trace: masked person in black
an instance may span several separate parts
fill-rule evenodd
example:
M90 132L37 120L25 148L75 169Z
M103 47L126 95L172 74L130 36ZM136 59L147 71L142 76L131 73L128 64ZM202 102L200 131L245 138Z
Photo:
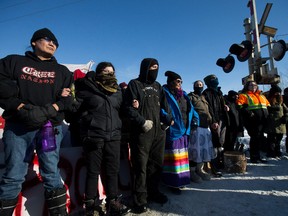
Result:
M172 123L172 118L169 114L169 108L165 96L165 94L160 84L156 80L158 73L158 69L159 65L157 60L152 58L144 58L141 63L139 77L130 81L125 93L125 104L128 115L131 120L131 131L130 138L131 160L134 178L133 189L134 211L136 213L142 213L147 211L147 200L163 204L167 202L168 198L164 194L160 192L158 187L161 179L163 161L164 157L165 137L165 131L161 127L161 122L168 126ZM137 107L133 106L136 100L140 104Z
M217 156L216 159L211 160L211 167L212 171L215 176L221 176L221 172L219 172L219 169L223 168L223 149L225 141L226 132L226 128L229 122L229 117L227 112L229 111L229 107L226 105L224 97L220 87L218 86L219 84L218 78L213 74L205 76L204 81L207 87L203 92L203 96L204 96L209 105L209 110L212 120L210 127L212 134L212 140L213 146Z
M106 210L108 215L123 215L130 210L120 202L118 191L118 175L120 163L120 151L121 129L122 124L120 117L120 111L122 104L122 92L117 83L114 66L109 62L100 62L96 68L96 73L92 71L87 73L85 77L75 84L76 98L81 102L80 109L82 113L80 120L80 131L86 162L87 173L86 177L85 194L84 204L85 204L86 215L104 214L104 210L99 199L98 184L98 179L101 172L104 189L106 193Z

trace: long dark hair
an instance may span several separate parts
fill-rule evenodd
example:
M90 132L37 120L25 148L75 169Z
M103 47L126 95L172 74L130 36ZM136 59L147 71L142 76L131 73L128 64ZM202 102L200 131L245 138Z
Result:
M98 74L102 72L106 67L112 67L115 72L115 69L112 63L110 62L101 62L97 65L96 70L96 74Z

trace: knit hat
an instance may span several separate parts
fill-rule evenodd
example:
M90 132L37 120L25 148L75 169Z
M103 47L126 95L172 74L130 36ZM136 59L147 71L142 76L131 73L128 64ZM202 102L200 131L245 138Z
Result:
M180 75L172 71L166 71L165 74L166 77L167 75L167 84L177 79L182 79Z
M236 91L232 90L231 90L228 92L228 96L231 97L238 95L238 93Z
M85 77L86 74L81 71L80 69L76 69L73 74L73 76L74 80L75 80Z
M279 86L274 84L274 86L272 83L270 90L269 91L270 95L274 95L276 93L281 93L282 90L281 89Z
M120 88L123 89L128 86L126 82L123 82L119 84Z
M31 46L32 46L32 42L34 42L39 39L47 37L51 39L51 40L55 42L56 47L58 48L59 44L54 34L47 28L43 28L41 29L40 29L34 32L34 33L30 41Z
M206 83L207 87L212 79L213 78L217 78L216 75L212 74L207 76L204 78L205 85Z

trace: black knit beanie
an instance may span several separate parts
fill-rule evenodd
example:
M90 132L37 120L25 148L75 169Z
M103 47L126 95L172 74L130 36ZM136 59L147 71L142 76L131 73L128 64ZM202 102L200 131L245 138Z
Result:
M281 88L277 85L274 85L272 84L270 89L269 92L270 95L274 95L276 93L281 93L282 92Z
M214 79L217 78L216 75L212 74L207 76L204 78L205 85L206 84L208 86L211 80L214 78Z
M166 77L167 75L167 84L177 79L182 79L180 75L172 71L166 71L165 74Z
M34 42L39 39L47 37L49 38L57 44L57 49L59 45L59 44L54 34L47 28L44 28L40 29L34 32L34 33L30 41L31 46L32 46L32 42Z

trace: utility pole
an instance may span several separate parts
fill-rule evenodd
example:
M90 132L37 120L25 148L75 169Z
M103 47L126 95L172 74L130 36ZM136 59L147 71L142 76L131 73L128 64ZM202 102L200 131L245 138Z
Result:
M256 0L249 0L247 6L250 10L251 19L247 18L244 20L245 34L247 40L252 41L253 46L254 50L251 56L248 61L249 72L249 76L242 78L242 83L245 84L247 80L255 80L259 84L271 84L280 82L280 76L278 75L277 68L274 67L274 60L271 53L272 46L273 40L271 39L275 36L277 29L272 27L264 26L267 19L272 6L271 2L267 4L260 22L258 26L256 6ZM268 44L269 57L262 58L261 53L261 47L267 46ZM260 34L263 34L267 36L268 43L263 46L260 45ZM270 69L268 63L265 62L270 59ZM251 33L254 37L252 39Z

